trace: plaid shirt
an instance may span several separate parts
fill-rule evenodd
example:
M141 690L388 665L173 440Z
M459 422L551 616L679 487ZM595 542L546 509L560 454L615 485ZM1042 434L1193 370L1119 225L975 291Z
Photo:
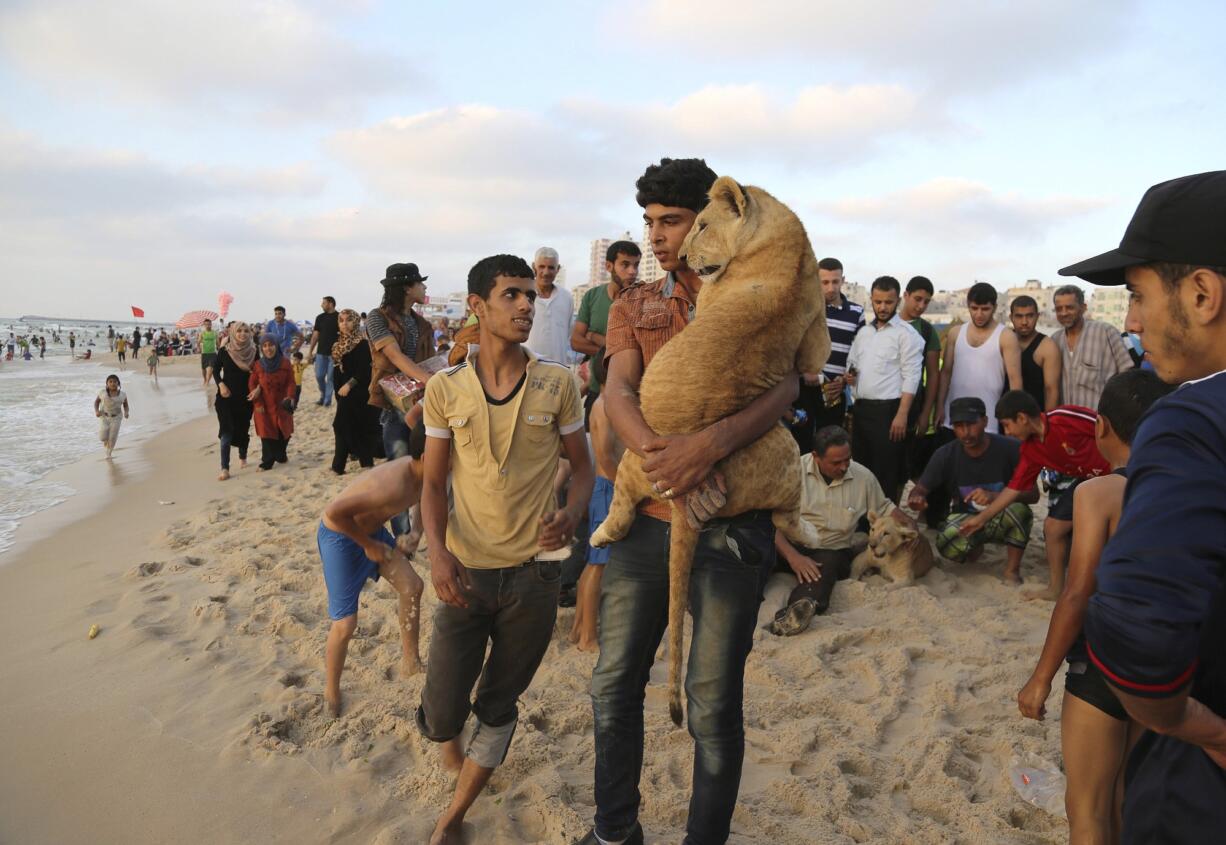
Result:
M1062 404L1096 408L1107 381L1115 374L1134 368L1134 363L1119 332L1111 324L1086 318L1075 351L1069 352L1066 331L1062 328L1051 335L1062 355Z
M686 327L692 318L696 296L692 294L670 274L652 283L635 285L622 291L610 308L606 334L606 362L616 353L627 350L637 350L642 357L644 372L656 353L673 337ZM639 506L640 512L665 522L671 521L671 505L649 499Z

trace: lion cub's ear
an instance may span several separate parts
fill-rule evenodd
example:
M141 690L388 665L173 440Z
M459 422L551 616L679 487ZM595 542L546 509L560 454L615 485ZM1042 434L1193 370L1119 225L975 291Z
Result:
M866 515L869 523L871 525L875 524L879 517L877 513L873 510L869 510Z
M742 186L729 176L719 177L713 185L709 193L711 201L720 203L738 217L743 217L748 203L748 197Z

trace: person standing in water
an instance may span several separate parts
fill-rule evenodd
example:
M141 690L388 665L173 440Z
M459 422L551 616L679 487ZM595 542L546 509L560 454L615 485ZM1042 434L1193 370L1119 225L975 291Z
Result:
M107 377L104 388L96 397L94 403L95 416L100 420L100 439L106 451L107 460L111 459L113 450L116 444L122 419L129 417L129 407L126 394L121 389L120 380L117 375L112 374Z

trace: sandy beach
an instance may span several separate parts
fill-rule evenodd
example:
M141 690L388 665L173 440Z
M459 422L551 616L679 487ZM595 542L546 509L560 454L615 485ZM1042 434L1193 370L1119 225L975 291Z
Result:
M314 529L323 505L351 479L330 473L331 410L316 406L314 382L308 377L287 464L257 475L253 466L217 483L216 423L211 415L180 425L117 457L106 505L94 513L46 511L19 531L47 533L0 564L0 737L7 761L0 774L0 842L334 842L423 842L452 788L430 744L419 737L412 717L425 676L400 677L394 593L383 583L365 591L344 682L346 711L334 721L322 712L323 650L329 623ZM1038 657L1051 604L1027 602L998 580L1003 551L992 549L974 566L943 563L911 588L892 589L878 576L837 587L830 612L802 636L781 640L759 629L747 667L745 768L732 843L1056 843L1066 841L1066 822L1018 799L1007 777L1011 757L1021 752L1059 763L1059 678L1044 724L1021 719L1014 698ZM583 834L592 819L592 722L588 684L596 656L579 652L565 640L574 610L560 610L554 643L521 706L521 721L508 758L468 818L477 843L567 843ZM648 691L643 820L649 842L677 842L686 815L693 743L667 716L662 662ZM1035 538L1022 570L1029 582L1046 578L1041 540ZM773 578L759 617L768 620L790 589L786 578ZM428 585L423 602L423 656L427 651L435 597ZM124 473L128 461L149 469Z

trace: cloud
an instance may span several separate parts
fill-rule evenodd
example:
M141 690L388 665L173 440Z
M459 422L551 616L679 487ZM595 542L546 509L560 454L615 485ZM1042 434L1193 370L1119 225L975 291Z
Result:
M73 217L148 216L225 200L269 200L311 197L321 192L325 180L309 165L300 163L267 170L199 165L179 169L155 161L140 153L122 150L85 150L43 144L24 134L0 131L0 214L22 218L45 216Z
M121 3L97 3L86 0L27 0L7 5L0 13L0 47L14 67L70 93L93 98L101 93L144 104L179 107L211 106L225 112L249 112L289 119L353 110L355 101L415 79L401 60L368 50L337 35L337 9L318 10L293 0L212 0L206 3L170 3L159 0L131 0Z
M1091 53L1108 49L1128 33L1136 0L1091 0L1073 5L1059 0L1034 0L1024 3L947 0L917 4L908 0L867 0L857 3L827 1L798 3L793 0L759 0L753 4L737 0L627 0L609 17L630 15L632 29L645 49L655 51L662 46L700 49L704 55L726 64L763 63L800 56L814 60L814 69L829 78L839 78L846 70L888 79L899 77L922 81L942 90L982 89L1073 66Z
M945 113L905 86L869 84L844 86L822 85L801 88L791 99L781 98L759 84L706 87L666 105L611 106L603 103L573 101L563 104L563 110L580 123L633 146L651 146L654 155L661 149L693 150L700 155L718 154L742 160L767 160L802 167L857 160L869 155L879 144L899 135L930 135L948 130L952 123Z
M920 241L955 244L1022 244L1040 242L1052 228L1066 221L1111 205L1107 198L1066 196L1031 197L1011 192L999 192L982 183L958 178L938 178L884 196L835 200L816 210L830 221L873 228L879 238L900 236Z

